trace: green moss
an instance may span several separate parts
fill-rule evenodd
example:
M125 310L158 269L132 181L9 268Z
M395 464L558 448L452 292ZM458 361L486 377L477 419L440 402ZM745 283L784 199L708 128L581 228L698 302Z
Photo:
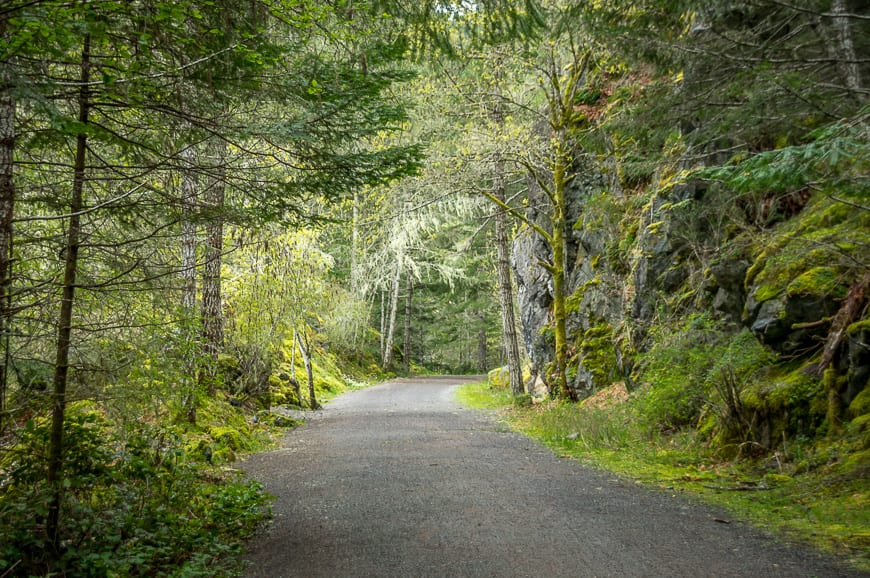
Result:
M846 332L850 335L855 335L863 331L870 331L870 318L850 324L847 328Z
M788 475L775 473L769 473L764 475L762 479L766 484L769 487L790 483L794 481L793 477Z
M840 275L836 268L825 266L811 268L798 276L787 287L787 293L789 297L802 296L830 296L841 298L845 296L846 292L846 288L840 281Z
M865 387L851 402L848 409L848 415L854 418L870 414L870 387Z
M507 367L500 367L494 369L489 372L487 382L490 388L497 389L507 389L510 384L510 375Z
M757 291L756 298L761 302L786 291L790 297L800 295L843 297L848 288L863 271L858 256L862 248L870 244L870 212L856 211L847 206L820 195L811 201L800 215L787 221L774 230L765 248L754 261L746 275L746 289L755 284L765 289Z
M758 303L763 303L779 296L783 291L772 285L762 285L757 288L755 295L755 298Z
M592 374L596 387L606 386L617 379L618 371L612 324L606 323L600 323L586 330L583 335L579 345L580 356L584 367Z
M225 426L216 426L209 428L208 433L217 445L222 446L234 451L245 449L248 444L244 442L242 434L236 428Z

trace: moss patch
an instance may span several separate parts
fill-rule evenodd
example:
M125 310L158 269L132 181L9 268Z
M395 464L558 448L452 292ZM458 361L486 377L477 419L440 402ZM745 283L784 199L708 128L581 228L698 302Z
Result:
M847 289L841 282L840 275L836 269L832 267L823 266L819 267L814 267L801 274L788 284L786 291L789 297L802 296L832 296L837 298L841 298L845 296Z
M499 367L488 372L487 379L487 383L491 389L507 389L510 384L510 375L507 367Z
M846 205L820 195L815 198L799 216L786 222L774 230L767 242L767 248L758 255L747 274L747 288L752 284L757 285L756 298L760 303L786 292L790 296L828 296L840 299L861 272L859 252L870 243L870 214L866 211L857 211Z

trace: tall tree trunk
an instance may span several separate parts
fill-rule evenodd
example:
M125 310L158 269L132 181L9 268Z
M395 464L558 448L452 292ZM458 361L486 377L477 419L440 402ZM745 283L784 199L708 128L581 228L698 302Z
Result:
M488 370L488 362L487 364L488 351L486 321L486 314L482 309L479 314L481 325L478 330L478 369L480 373L486 373Z
M182 164L181 200L182 216L182 308L186 333L184 346L184 406L188 421L192 424L196 422L197 404L197 373L198 349L197 344L199 333L197 329L198 322L196 303L196 264L197 226L195 221L198 197L198 181L195 171L197 156L194 146L190 145L181 152Z
M11 270L13 223L15 197L14 178L14 162L16 103L12 94L12 75L11 66L8 61L1 61L0 66L0 433L5 423L9 360L10 356L11 298ZM8 41L6 18L0 15L0 39Z
M350 266L351 290L355 296L360 294L360 278L358 257L359 245L359 195L358 191L354 190L352 201L352 220L351 224L352 228L351 233Z
M386 321L386 313L385 292L382 288L380 291L380 339L379 343L380 349L380 356L383 361L385 355L385 345L387 324Z
M86 176L87 135L82 129L77 136L69 223L65 253L65 262L61 304L57 326L56 357L53 380L53 405L47 481L53 495L49 507L46 528L48 540L56 549L59 545L60 508L63 496L63 436L69 364L73 307L81 231L81 213L83 206L83 193ZM88 126L91 96L89 86L91 60L90 47L90 35L84 36L81 60L81 86L78 99L79 111L78 119L81 127Z
M497 253L497 264L499 299L504 345L507 358L510 388L514 397L521 396L524 392L521 362L516 326L510 264L510 250L508 238L508 220L507 213L502 207L497 207L495 218L495 237ZM504 162L500 155L496 163L496 172L494 182L493 195L502 202L506 202L505 187Z
M364 297L365 293L362 288L360 279L361 275L359 269L359 224L360 212L359 208L360 196L358 191L354 190L352 201L352 218L350 266L351 294L358 299ZM356 323L352 335L352 346L355 347L365 339L365 328L368 323Z
M398 305L402 271L403 267L403 251L399 249L396 259L396 266L391 291L389 307L389 316L383 356L383 370L388 371L392 370L393 360L393 348Z
M298 401L301 404L303 400L300 385L297 378L295 363L297 344L297 332L294 328L292 336L292 344L290 365L291 369L291 384L294 388L295 393Z
M203 351L204 357L200 374L200 384L204 386L209 395L213 397L215 393L217 376L217 357L223 346L224 338L221 293L221 272L224 228L223 213L225 197L224 164L226 156L226 141L214 138L211 147L214 165L211 169L210 182L204 193L204 207L207 212L207 221L205 239L201 310Z
M320 409L320 405L317 400L314 383L311 355L312 354L310 341L307 336L307 332L304 328L302 331L296 333L298 345L303 358L306 373L309 397L309 403L310 409L315 410Z
M567 188L570 181L571 157L564 144L567 135L559 135L557 139L553 177L553 191L554 195L552 244L553 262L550 270L553 282L553 308L556 368L556 392L561 398L576 400L576 393L573 388L569 388L567 382L567 319L565 288L565 278L567 246L566 228L567 224L566 208L567 200Z
M859 102L863 102L865 98L862 94L863 89L861 75L850 26L846 0L834 0L831 7L838 44L838 55L845 84Z
M411 329L412 304L413 290L413 281L410 274L407 281L407 289L405 306L404 323L403 363L406 371L410 370L412 352Z
M497 256L498 291L503 337L509 375L509 384L513 397L520 397L524 392L521 362L516 325L510 263L510 248L508 236L509 221L507 212L502 205L506 204L506 172L504 156L497 150L495 154L492 196L497 200L495 219L495 237ZM490 115L494 124L501 133L504 129L504 114L501 97L502 77L502 61L499 56L494 65L495 82L494 91L497 97L491 108Z

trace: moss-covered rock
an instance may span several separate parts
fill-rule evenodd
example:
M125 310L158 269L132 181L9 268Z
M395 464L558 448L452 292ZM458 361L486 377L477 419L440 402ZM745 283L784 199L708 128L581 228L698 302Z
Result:
M212 426L208 431L210 437L214 440L215 444L226 447L234 451L237 451L244 448L247 444L244 443L242 434L235 428L227 426Z
M748 295L744 312L744 320L762 342L783 353L800 354L810 350L824 339L830 329L826 320L836 313L850 286L864 273L858 253L870 243L870 212L853 210L849 205L819 195L796 217L774 230L764 250L758 252L753 264L746 273Z
M507 389L510 384L510 376L508 366L496 368L488 372L487 378L487 382L490 388L495 389Z
M853 419L870 414L870 387L866 388L854 398L848 407L847 416Z

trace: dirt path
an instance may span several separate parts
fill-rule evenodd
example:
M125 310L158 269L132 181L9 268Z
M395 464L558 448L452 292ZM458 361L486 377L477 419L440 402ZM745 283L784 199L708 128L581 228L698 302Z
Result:
M452 401L452 390L463 378L406 379L350 393L333 401L315 420L287 434L283 449L250 457L242 467L276 497L271 528L250 543L249 577L473 577L631 577L650 576L673 577L839 577L852 575L832 563L800 549L782 546L739 523L725 524L715 521L728 516L663 492L651 491L553 455L549 450L500 426L489 413L462 409Z

